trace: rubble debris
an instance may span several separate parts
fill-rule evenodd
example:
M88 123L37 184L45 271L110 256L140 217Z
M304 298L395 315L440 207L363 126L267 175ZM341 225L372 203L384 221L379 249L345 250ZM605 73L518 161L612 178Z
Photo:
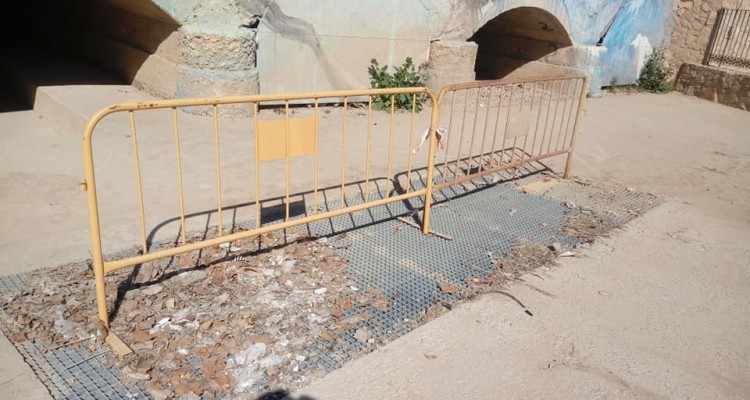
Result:
M291 232L263 235L264 248L259 252L227 255L232 248L257 249L258 240L236 241L224 247L218 246L106 276L108 297L113 315L110 328L137 353L137 360L127 365L113 354L106 354L107 362L122 369L124 379L143 386L155 399L178 398L232 398L238 395L253 398L273 387L296 388L321 372L304 366L320 343L336 347L345 330L365 343L372 342L372 333L352 324L340 324L343 313L355 312L362 322L369 318L366 309L388 310L388 301L375 291L357 288L345 273L346 261L336 254L331 240L314 238ZM84 265L67 265L26 275L28 291L3 297L0 301L10 320L1 322L10 329L9 338L15 342L33 341L40 348L86 346L99 357L107 348L103 341L90 340L105 333L96 315L93 273Z
M439 286L442 292L450 294L455 293L459 291L458 287L448 283L440 283Z
M610 232L617 227L610 219L601 217L591 213L584 212L580 214L566 219L563 229L564 234L580 239L582 243L592 243L596 238L608 236Z
M495 268L476 267L476 274L448 284L446 276L434 277L432 297L438 303L426 303L420 313L399 320L391 327L378 326L384 314L400 310L401 302L416 301L404 293L384 293L349 278L346 260L336 253L344 234L336 238L318 238L290 231L285 233L271 233L119 271L106 277L109 308L112 313L111 330L134 350L138 357L136 361L126 363L107 352L103 339L107 331L96 316L94 275L88 265L67 265L31 273L24 277L28 290L3 293L0 299L0 323L9 330L8 337L15 343L31 341L39 349L86 346L92 353L123 370L123 377L146 389L155 399L178 398L253 398L278 386L294 390L326 372L319 363L321 352L357 357L355 352L366 352L399 334L446 313L459 302L490 291L500 291L529 271L555 264L556 258L568 255L558 241L548 246L524 244L517 245L508 253L495 249L486 253ZM580 214L567 219L562 233L589 242L615 228L613 222L582 210ZM511 208L508 214L518 216L523 212Z

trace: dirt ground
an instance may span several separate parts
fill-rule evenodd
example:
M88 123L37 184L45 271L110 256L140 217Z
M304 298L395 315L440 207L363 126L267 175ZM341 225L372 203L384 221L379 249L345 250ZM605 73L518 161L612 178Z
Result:
M589 101L574 173L589 178L620 183L665 197L666 203L632 222L627 228L595 243L579 257L559 260L563 267L527 277L508 292L516 299L494 293L461 307L309 386L300 393L316 399L344 398L351 399L399 398L436 399L464 398L635 399L744 399L750 397L750 340L746 334L750 326L750 205L746 200L750 191L750 114L679 95L658 96L638 94L610 96Z
M750 375L750 341L744 333L750 328L750 244L750 205L745 201L750 191L750 157L750 114L684 96L619 95L589 100L573 173L592 179L614 182L663 196L668 202L633 222L626 230L596 243L579 257L563 259L563 266L515 285L510 292L525 308L506 295L488 295L463 306L331 374L301 392L317 399L350 398L541 398L748 398L750 391L745 379ZM71 208L84 200L66 190L80 163L77 154L50 172L50 165L6 165L3 169L3 185L11 188L23 168L24 180L34 182L35 202L50 203L35 214L26 212L28 204L16 211L2 226L47 226L40 235L21 228L18 233L35 244L24 251L24 266L11 265L8 257L3 257L3 273L45 265L71 254L69 247L86 248L86 232L71 231L66 243L57 241L61 227L78 225L58 209ZM2 337L0 372L0 388L14 397L45 398L45 394L8 342ZM9 143L22 142L26 126L40 136L44 129L22 112L1 115ZM42 154L57 154L56 145L78 149L60 137L36 148ZM6 233L3 248L18 239ZM47 213L54 219L46 224L37 221ZM55 172L67 178L56 180Z

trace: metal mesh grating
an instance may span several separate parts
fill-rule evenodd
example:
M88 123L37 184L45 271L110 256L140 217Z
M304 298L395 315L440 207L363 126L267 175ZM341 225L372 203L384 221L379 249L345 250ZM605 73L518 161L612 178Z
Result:
M580 239L563 234L565 219L581 214L579 209L590 210L620 226L659 204L657 197L617 186L577 181L567 181L538 174L543 168L528 166L445 188L434 193L431 229L452 236L454 240L422 235L420 231L395 220L395 216L405 216L418 222L423 201L417 198L308 224L306 228L311 234L330 237L338 255L349 260L347 273L360 289L375 288L388 297L389 305L385 312L371 307L346 310L344 319L365 311L371 316L369 320L357 322L353 328L336 332L336 346L320 341L307 351L307 357L298 374L306 375L316 369L332 371L379 344L396 339L414 328L416 323L432 306L449 305L458 300L462 290L467 288L467 278L488 276L494 270L492 258L506 256L516 244L536 244L546 246L558 241L564 249L576 246ZM124 385L119 379L119 371L106 368L89 350L63 348L44 354L28 341L15 346L55 398L76 399L133 399L150 397L138 387ZM0 277L0 294L25 290L22 277ZM339 208L340 200L324 199L318 210L333 210ZM370 341L362 342L354 336L357 329L367 329L371 335ZM458 293L444 293L438 286L445 282L459 288ZM411 183L414 190L425 186L425 174L418 172L419 178ZM348 205L360 204L362 196L345 199ZM384 192L372 192L369 199L386 197ZM494 184L509 181L518 187ZM254 220L241 224L254 227ZM263 224L273 223L273 219L264 219ZM166 243L155 246L170 246Z
M119 370L105 366L99 359L104 353L92 353L84 347L72 348L64 347L47 352L43 352L30 341L13 344L24 360L32 369L42 383L46 386L53 398L78 400L89 399L121 399L126 400L151 398L148 394L136 385L127 385L119 379L120 375ZM25 286L20 276L6 276L0 278L0 295L7 295L14 291L25 291ZM1 308L0 313L6 313Z
M352 215L350 220L364 227L347 233L345 238L336 240L340 255L349 260L348 274L362 288L377 288L392 301L385 313L370 306L367 311L371 317L368 321L358 323L354 329L342 332L337 339L340 346L331 354L326 352L324 343L320 343L316 355L310 358L307 368L323 367L327 371L334 370L369 346L353 337L354 330L366 328L379 343L402 335L412 328L408 322L419 319L434 304L451 304L460 294L445 294L437 287L441 283L448 283L459 288L466 288L466 278L487 276L493 269L491 257L506 255L516 243L535 243L547 245L557 241L567 248L577 244L577 239L563 235L561 229L567 217L575 215L579 212L547 199L521 193L507 186L490 186L476 190L481 182L474 182L462 188L447 188L436 196L436 200L442 200L433 207L432 229L452 236L455 240L449 241L435 237L426 237L418 230L387 218L391 215L408 214L422 203L416 200L407 204L378 208ZM320 234L331 234L317 224L311 224L311 231ZM349 310L344 319L363 310ZM372 223L384 217L386 222ZM475 190L470 196L462 195Z

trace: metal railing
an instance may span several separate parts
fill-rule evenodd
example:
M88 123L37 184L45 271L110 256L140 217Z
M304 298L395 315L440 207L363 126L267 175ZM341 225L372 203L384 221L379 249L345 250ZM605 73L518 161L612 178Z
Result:
M435 188L441 188L525 164L564 154L568 156L563 177L569 177L578 125L587 90L587 79L584 74L529 78L522 78L491 81L482 81L446 86L439 94L438 101L445 111L440 113L441 121L447 123L447 135L441 142L441 148L436 155L440 160L436 162L436 173L442 180Z
M750 70L750 10L731 9L721 8L718 12L717 18L710 38L705 65L731 69Z
M98 317L107 329L110 323L105 276L118 270L321 220L415 198L423 199L421 227L424 234L430 234L430 210L433 190L523 164L567 153L565 176L569 175L577 131L588 79L582 74L550 77L476 82L447 86L436 96L427 88L410 88L173 100L115 105L102 110L90 119L85 131L83 146L85 181L81 187L87 192ZM140 233L140 254L105 260L95 170L93 138L105 122L116 132L129 135L136 190L132 196ZM222 167L222 131L219 119L220 107L248 107L253 122L242 126L241 137L250 142L251 151L235 153L250 159L246 164L252 171L252 203L255 225L244 231L225 230L221 212L227 208L223 196L227 189ZM198 157L204 162L208 156L215 164L215 193L213 197L218 223L216 234L190 242L186 236L188 220L193 214L186 211L184 169L192 157L185 155L186 129L191 128L179 110L187 107L204 107L213 119L201 129L188 133L202 135L210 154ZM144 178L151 178L163 186L163 176L153 178L153 171L144 171L145 158L140 157L149 149L143 143L150 136L158 137L160 146L150 154L166 162L165 148L172 148L176 186L171 201L160 192L159 202L170 201L179 204L179 240L174 247L151 248L152 241L147 232L164 224L148 224L150 205L144 198ZM261 203L275 194L283 216L271 223L263 220ZM313 202L309 213L292 215L291 197L301 195ZM131 350L110 331L106 341L122 356ZM431 105L430 119L419 121L416 103L421 97ZM411 96L412 110L396 113L394 97ZM337 113L321 112L321 100L342 99ZM145 131L139 123L149 112L162 116ZM373 103L390 96L390 108L374 115ZM299 161L309 176L292 178L292 166ZM269 178L280 189L277 193L262 192ZM447 126L441 127L441 106L448 107ZM289 103L305 101L310 106L298 112ZM332 190L339 192L332 208L326 194ZM355 202L349 190L353 182L360 187ZM396 120L409 128L408 134L395 128ZM424 135L416 130L419 123L430 126ZM274 110L263 109L265 105L282 105ZM350 117L353 112L365 117L358 120ZM427 152L419 151L425 142L429 142ZM322 192L324 207L319 207L319 196ZM421 178L421 171L426 171L426 178ZM413 187L415 180L423 183Z

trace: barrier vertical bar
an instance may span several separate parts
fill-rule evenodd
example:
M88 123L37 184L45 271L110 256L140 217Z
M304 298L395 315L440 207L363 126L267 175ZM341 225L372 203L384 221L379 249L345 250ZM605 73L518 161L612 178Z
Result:
M468 105L469 89L467 88L464 94L465 99L464 104L462 120L461 129L461 133L459 139L458 145L457 154L455 165L455 176L457 177L460 169L459 165L461 157L461 151L463 139L465 131L466 117L466 109Z
M563 176L566 180L569 177L572 165L574 151L577 139L578 130L580 126L580 122L583 108L586 97L588 85L589 80L588 77L583 77L583 85L577 110L575 122L573 129L572 135L571 144L569 149L564 172Z
M544 153L544 148L548 130L550 112L552 107L555 85L559 80L553 80L551 86L549 90L549 100L547 104L544 121L543 135L540 143L539 152L540 155Z
M425 235L430 234L430 224L431 208L434 172L436 144L437 139L435 133L436 130L439 123L440 105L436 100L434 96L430 92L430 99L432 102L432 110L431 121L429 131L429 144L428 163L426 189L422 222L422 230Z
M560 131L557 135L557 139L555 142L555 151L560 150L560 138L568 135L568 127L570 124L570 117L573 113L573 107L575 104L575 100L569 101L572 96L570 93L570 86L574 83L571 78L568 82L568 86L565 90L565 101L563 104L563 112L560 118ZM565 109L568 108L568 118L564 125L562 120L565 120ZM573 90L573 95L575 95L575 87ZM563 145L565 144L565 140L563 140ZM568 107L568 103L570 103L570 107ZM578 85L578 82L575 83Z
M387 178L386 183L386 191L385 189L386 198L390 197L390 185L392 177L392 151L393 139L394 125L395 103L395 96L391 94L390 99L390 105L391 103L390 112L389 137L388 152Z
M477 98L475 108L474 116L474 120L472 126L472 132L469 147L469 152L467 162L467 167L468 175L472 173L473 148L473 146L475 139L478 118L479 112L479 106L481 98L481 88L477 88Z
M218 104L213 104L214 133L215 151L216 167L217 189L217 205L218 227L218 235L223 235L222 195L221 176L220 140L218 113Z
M578 89L579 79L575 79L573 91L570 95L571 101L570 109L568 114L568 118L565 125L564 132L563 141L561 151L567 148L569 142L568 137L568 132L570 129L571 121L573 121L572 114L573 116L573 110L576 105L576 100L578 99L577 95Z
M538 87L538 82L534 81L533 84L531 98L531 102L529 110L529 115L533 114L533 111L536 99L536 95ZM524 159L524 155L527 154L527 150L528 138L530 134L530 126L529 126L524 137L523 147L522 150L521 161L525 160ZM528 154L530 159L531 153L529 150Z
M482 172L484 163L484 148L486 139L488 123L489 119L490 107L492 96L492 92L493 86L488 86L488 92L487 96L488 100L486 106L485 120L484 123L482 139L480 147L480 153L479 172Z
M92 134L98 120L95 116L88 123L85 130L83 144L85 187L87 197L89 216L89 222L90 236L92 244L92 267L95 278L95 294L97 305L97 310L100 321L107 330L110 326L106 298L106 288L103 256L100 229L99 213L93 157L92 140Z
M539 126L540 126L541 117L544 101L544 95L547 90L547 85L548 81L544 81L544 82L540 96L539 106L536 123L534 131L534 135L530 152L530 156L533 157L537 139L538 135ZM540 153L541 155L541 150Z
M410 192L412 184L411 179L412 156L413 150L412 152L414 129L415 122L416 104L416 95L412 95L412 105L410 125L409 143L407 147L408 155L407 168L407 172L406 193Z
M520 100L519 109L519 121L523 115L523 109L525 98L526 91L526 87L527 83L523 83L521 90L522 90L522 95ZM511 163L515 162L516 153L518 141L518 137L514 133L513 144L513 150L511 154Z
M136 126L134 113L131 109L129 113L131 128L131 136L134 152L134 162L136 173L137 188L140 217L140 221L142 245L142 253L146 255L147 249L146 225L145 220L145 212L143 196L141 171L140 166L139 152L137 139Z
M502 107L502 98L505 92L505 85L501 85L500 88L497 113L496 114L496 119L493 132L493 138L491 148L491 152L490 169L494 168L495 162L495 152L497 137L497 131L499 124L499 120L500 114ZM501 157L501 163L502 161L502 155Z
M180 210L181 232L181 243L186 244L186 230L184 204L184 193L182 173L182 168L180 144L179 133L178 115L176 107L172 107L175 142L178 176L178 190L180 198Z
M254 132L255 162L255 197L256 219L256 229L261 227L261 214L260 191L260 153L259 146L260 142L259 121L258 117L259 111L259 106L258 102L254 102L253 105Z
M286 189L285 202L285 223L290 219L290 191L291 169L291 145L289 123L289 102L287 99L285 102L285 174Z
M505 153L506 149L505 149L507 137L507 134L510 122L510 118L512 107L512 103L514 96L515 92L513 83L510 86L510 93L508 107L508 112L506 116L506 122L502 140L501 145L501 153L500 166L502 166L505 159Z
M348 98L344 96L343 115L343 123L342 146L342 159L341 182L341 201L340 208L344 208L346 206L345 191L346 158L347 132L347 122L348 102Z
M552 121L552 125L550 129L550 134L546 152L549 153L551 148L551 145L555 131L555 126L557 119L559 107L560 99L561 95L562 97L563 87L566 81L560 81L560 87L557 98L555 102L555 109Z
M313 211L313 215L317 214L318 208L318 191L319 157L319 100L316 96L314 105L315 113L314 141L315 142L314 159L314 185L313 204L314 202Z
M442 173L443 181L445 181L445 175L448 171L448 155L450 142L450 138L452 133L455 102L456 94L455 90L451 95L451 104L449 120L448 128L446 132L445 145L445 160L443 165L443 169ZM436 102L438 107L442 108L440 103ZM441 97L438 101L442 101L442 95Z
M372 123L372 96L368 96L368 119L366 151L366 171L364 201L367 202L369 201L369 184L370 174L371 152L371 145Z

